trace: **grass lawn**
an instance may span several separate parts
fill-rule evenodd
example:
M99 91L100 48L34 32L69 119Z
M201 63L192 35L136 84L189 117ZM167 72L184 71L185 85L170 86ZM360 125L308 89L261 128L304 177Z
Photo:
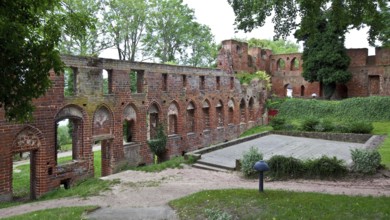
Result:
M132 170L134 170L148 172L159 172L166 169L171 168L182 168L182 164L190 164L195 162L193 159L185 160L184 157L180 156L179 157L175 157L167 161L162 162L157 164L153 164L145 166L135 167L131 167L127 169Z
M336 195L331 195L316 193L303 193L295 192L266 190L266 192L260 194L257 190L241 189L230 189L226 190L219 190L203 191L180 199L174 200L169 203L177 212L181 219L223 219L218 217L225 216L225 219L390 219L390 197L367 197Z
M85 213L92 211L99 207L95 206L83 206L81 207L64 207L52 209L42 210L24 214L23 215L13 216L8 218L4 218L4 220L51 220L53 219L64 220L85 219L84 216Z
M387 135L386 139L385 140L379 148L379 152L381 156L381 163L387 167L389 170L390 166L390 122L375 122L373 123L374 127L373 134L382 135Z
M71 143L69 144L65 144L60 146L60 150L63 151L68 151L72 150L72 144Z
M240 135L240 139L242 137L244 137L256 134L267 131L271 131L273 128L270 126L258 126L254 127L246 131Z
M20 198L28 196L30 192L30 166L31 165L27 164L25 165L21 165L14 168L13 169L13 178L12 180L14 195L16 198Z

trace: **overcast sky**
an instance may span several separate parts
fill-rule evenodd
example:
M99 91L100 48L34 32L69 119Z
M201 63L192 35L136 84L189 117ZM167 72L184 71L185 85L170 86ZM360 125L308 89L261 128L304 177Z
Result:
M272 22L272 18L267 18L266 24L262 27L256 29L249 33L245 33L242 31L235 32L234 22L235 16L232 7L228 4L227 0L183 0L185 4L186 4L195 11L195 15L199 23L209 26L215 38L216 43L219 43L224 40L236 37L239 38L247 38L272 39L274 35L274 25ZM351 31L346 36L346 48L369 48L369 55L375 55L375 49L369 46L367 40L367 33L368 29L364 28L359 31L355 30ZM108 49L110 50L103 51L100 57L111 58L117 59L117 52L113 49ZM296 43L296 39L292 35L287 39Z
M211 30L215 37L217 43L221 42L221 41L235 37L242 38L250 38L271 39L274 35L274 25L271 18L267 18L266 24L262 27L256 29L250 33L244 33L242 30L235 34L234 23L235 16L232 7L228 4L227 0L183 0L190 8L194 9L196 17L199 23L205 24L211 28ZM374 48L370 48L367 41L367 29L363 29L359 31L353 30L346 37L346 48L369 48L371 53L374 53ZM296 40L292 35L288 39L296 43Z

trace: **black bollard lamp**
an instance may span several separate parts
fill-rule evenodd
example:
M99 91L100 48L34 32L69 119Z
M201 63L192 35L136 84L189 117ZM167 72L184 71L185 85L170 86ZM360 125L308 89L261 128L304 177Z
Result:
M259 192L263 192L263 172L265 171L269 171L269 167L268 165L265 161L261 160L257 162L256 162L253 168L257 171L259 172Z

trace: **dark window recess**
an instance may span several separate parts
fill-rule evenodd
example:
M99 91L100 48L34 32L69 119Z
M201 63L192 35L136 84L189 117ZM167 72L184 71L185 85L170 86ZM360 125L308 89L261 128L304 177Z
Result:
M220 90L220 78L218 75L216 78L216 89L219 90Z
M200 90L204 90L205 88L205 76L200 76Z
M162 74L163 81L162 84L162 91L167 91L168 75L166 74Z

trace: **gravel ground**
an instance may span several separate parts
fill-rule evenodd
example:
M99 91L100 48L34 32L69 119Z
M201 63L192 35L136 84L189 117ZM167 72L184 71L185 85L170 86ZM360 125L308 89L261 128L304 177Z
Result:
M111 191L104 192L99 196L90 197L86 199L76 198L67 198L33 203L2 209L0 209L0 218L3 217L21 214L44 209L62 207L92 205L97 205L101 207L100 212L111 209L124 210L128 209L139 208L140 212L145 212L145 208L158 207L167 207L167 203L172 200L178 198L203 190L210 189L241 188L250 188L257 189L258 185L258 179L244 179L238 172L219 172L203 170L186 166L182 169L170 169L157 173L149 173L137 171L127 171L105 177L102 179L120 179L120 184L114 186ZM390 179L387 171L385 175L379 174L373 177L340 180L336 181L304 180L274 181L265 182L264 186L265 190L270 189L278 189L305 192L316 192L332 194L383 196L390 196ZM111 219L131 219L127 214L127 218L121 218L121 215ZM90 218L100 219L92 214ZM104 215L100 215L102 219Z

